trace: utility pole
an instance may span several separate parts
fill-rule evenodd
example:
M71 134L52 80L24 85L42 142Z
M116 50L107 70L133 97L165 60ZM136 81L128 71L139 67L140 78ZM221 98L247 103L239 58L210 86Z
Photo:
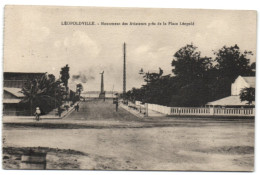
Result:
M123 49L123 98L125 98L126 90L126 45L124 42Z

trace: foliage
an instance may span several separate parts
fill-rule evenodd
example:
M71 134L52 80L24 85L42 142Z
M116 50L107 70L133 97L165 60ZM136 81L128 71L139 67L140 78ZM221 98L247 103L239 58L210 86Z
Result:
M208 57L202 57L200 56L200 52L197 51L197 47L192 44L183 47L177 51L174 55L175 59L174 58L172 62L173 70L172 70L175 76L179 77L184 81L187 83L192 81L196 79L203 78L208 70L212 68L212 59Z
M70 94L69 99L69 101L72 101L74 103L75 102L76 92L75 92L71 90L70 91L69 96Z
M169 105L172 106L184 106L188 107L193 106L201 106L206 103L208 102L209 98L209 90L208 90L206 82L203 81L203 79L199 79L201 80L194 81L182 87L174 93L172 97Z
M83 90L83 85L80 83L76 85L76 92L80 98L81 93Z
M251 87L249 88L245 88L241 90L240 95L240 100L243 101L248 101L248 104L251 105L254 100L255 102L255 88L251 88Z
M60 74L61 76L61 80L68 91L67 87L68 89L68 81L70 77L69 73L69 69L70 69L67 64L66 66L61 68Z
M58 80L56 81L54 76L45 74L42 77L31 80L28 80L24 87L23 87L21 92L22 92L25 96L21 102L23 105L30 109L31 116L34 112L36 107L40 107L42 113L47 113L53 109L61 105L62 101L63 90L62 89L61 82Z
M143 78L145 83L140 89L134 88L126 93L127 98L133 101L138 100L147 103L159 104L169 106L204 106L207 102L216 100L230 95L231 89L231 84L239 75L244 76L255 76L255 63L250 64L248 57L252 55L252 52L248 51L241 53L239 47L236 45L229 47L225 46L214 53L216 57L213 59L209 57L201 57L201 53L199 52L197 47L192 44L188 44L178 50L175 54L171 64L173 67L172 71L174 75L173 76L167 75L163 75L163 71L160 67L158 73L144 72L143 68L138 72Z
M235 46L227 47L225 46L214 53L216 56L215 60L217 63L215 67L218 71L218 77L229 77L231 81L234 81L236 77L240 75L247 76L253 76L253 72L250 65L250 61L247 57L251 55L253 55L251 51L244 51L244 53L241 53L239 48L237 45L233 45Z

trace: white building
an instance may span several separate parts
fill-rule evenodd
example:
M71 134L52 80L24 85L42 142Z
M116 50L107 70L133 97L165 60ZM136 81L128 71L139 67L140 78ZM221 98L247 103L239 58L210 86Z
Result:
M248 77L242 76L238 76L237 78L231 86L231 94L232 96L236 96L240 94L241 90L245 88L251 88L249 87L255 88L255 77Z
M245 101L241 102L240 97L239 95L242 89L247 88L251 88L249 87L255 88L255 77L252 77L238 76L236 80L231 85L231 96L226 97L212 102L207 103L206 106L243 106L248 106L247 101ZM254 101L253 104L254 106Z

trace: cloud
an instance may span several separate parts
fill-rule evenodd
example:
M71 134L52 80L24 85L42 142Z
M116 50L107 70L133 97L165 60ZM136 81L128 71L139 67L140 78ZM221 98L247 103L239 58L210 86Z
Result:
M88 54L85 56L92 58L94 58L99 54L100 50L97 43L92 39L84 32L80 31L75 31L70 37L66 37L62 42L61 41L57 41L53 44L57 47L61 47L61 42L62 44L63 43L62 47L66 47L65 48L70 50L81 51L80 54L84 53Z
M101 49L96 41L89 37L85 32L79 31L74 31L73 33L65 37L58 40L53 41L54 54L55 53L56 54L56 58L61 62L65 62L71 66L74 71L74 74L76 74L78 70L82 70L87 66L89 66L94 65L99 54Z
M172 56L174 52L174 50L171 46L167 46L159 47L155 45L154 46L148 45L142 45L138 47L137 47L134 52L132 58L133 59L132 64L135 64L137 68L136 71L139 71L141 67L142 69L143 67L144 71L152 71L156 70L156 72L160 66L163 70L167 70L169 71L164 71L167 73L171 73L169 70L171 70L171 62L173 58ZM160 62L160 64L157 63Z
M53 73L57 78L59 75L60 68L68 64L70 67L71 80L73 75L77 75L81 74L86 75L87 81L83 86L88 90L99 89L100 85L100 72L105 71L105 89L122 89L122 77L123 59L122 46L123 42L127 42L127 89L140 85L143 81L138 72L143 67L145 71L152 70L158 70L158 66L163 69L165 74L171 73L171 62L173 58L173 54L182 47L193 42L204 55L210 56L213 50L221 48L224 45L229 45L238 44L242 50L251 50L255 53L256 40L255 39L255 17L250 15L244 15L240 12L230 11L224 11L219 14L214 12L214 16L203 12L197 11L194 20L196 25L192 27L181 27L165 26L143 27L137 26L127 27L97 26L59 26L61 20L68 19L81 19L110 20L112 15L116 21L123 19L136 20L137 16L142 17L143 20L148 21L156 19L172 19L176 15L176 20L183 19L182 12L152 13L143 17L146 12L140 12L140 14L130 13L120 13L113 11L107 11L106 15L97 15L96 10L84 10L79 14L78 10L73 10L68 13L67 9L59 10L55 8L39 8L33 7L21 8L7 8L6 15L5 26L7 30L5 34L4 65L5 71L37 71ZM88 76L94 76L94 80L88 78ZM81 81L85 82L84 77Z
M142 45L138 47L135 49L136 54L140 54L147 53L150 51L150 46L148 45Z

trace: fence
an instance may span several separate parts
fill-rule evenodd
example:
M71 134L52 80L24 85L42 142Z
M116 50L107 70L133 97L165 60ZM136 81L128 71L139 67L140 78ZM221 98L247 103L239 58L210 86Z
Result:
M148 104L148 109L151 110L167 115L182 116L255 116L255 108L223 108L203 107L170 107L154 104ZM137 101L135 102L136 106L140 106L142 105L141 102Z
M210 108L202 108L190 107L192 108L184 107L179 107L181 108L175 107L170 107L170 113L167 115L199 115L206 116L211 115L211 111Z
M214 108L214 115L219 116L223 115L234 116L255 116L255 109L253 108Z

